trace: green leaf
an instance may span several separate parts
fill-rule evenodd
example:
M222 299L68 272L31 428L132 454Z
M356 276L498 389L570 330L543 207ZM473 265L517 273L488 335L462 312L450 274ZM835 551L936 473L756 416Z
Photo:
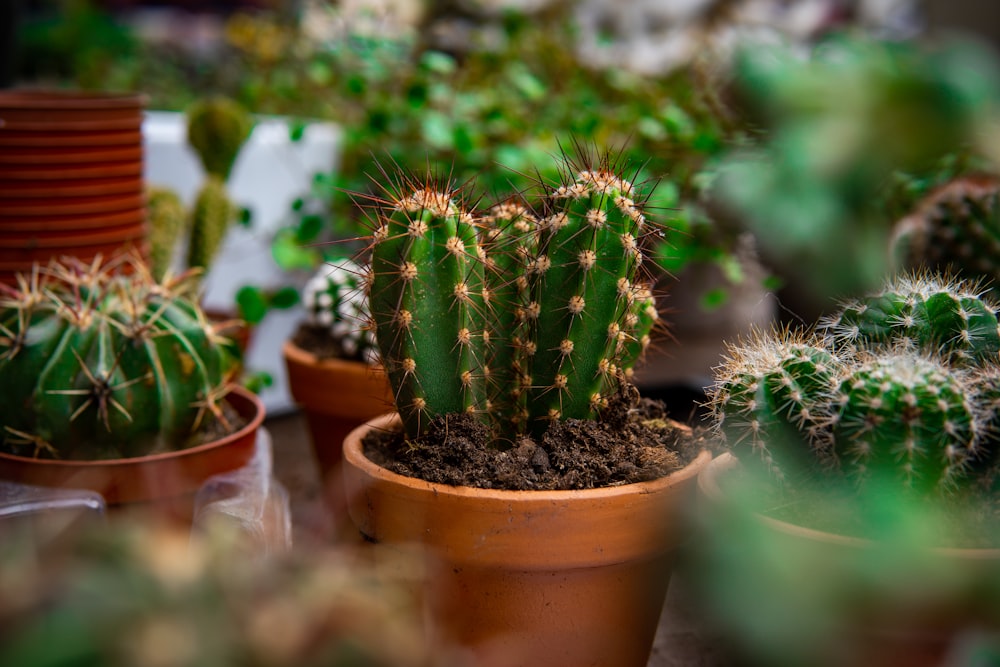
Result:
M429 112L422 121L422 135L426 143L432 147L439 150L452 150L454 143L454 129L450 119L442 113L438 112Z
M244 286L237 291L236 298L236 303L241 318L249 324L257 324L262 321L268 310L268 306L267 301L263 293L259 288L251 286Z
M273 308L280 309L287 309L293 307L299 303L300 299L299 291L293 287L286 286L275 291L270 297L270 304Z
M315 240L323 230L324 224L324 220L322 216L315 214L303 215L295 231L295 239L301 244L306 244Z
M703 294L700 300L701 307L706 310L714 310L720 308L728 301L729 295L728 291L723 288L717 288L708 291Z
M276 263L284 271L311 270L318 266L321 260L321 253L315 248L304 247L296 238L294 230L284 229L277 233L272 244L272 255Z

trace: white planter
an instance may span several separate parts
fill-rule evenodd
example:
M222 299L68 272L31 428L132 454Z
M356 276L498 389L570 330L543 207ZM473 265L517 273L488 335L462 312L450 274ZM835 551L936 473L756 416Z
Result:
M227 185L233 201L252 212L252 225L248 228L234 226L227 235L219 255L205 279L204 305L209 308L233 309L237 290L249 283L267 289L285 286L293 279L276 265L271 256L271 241L275 232L288 224L292 204L296 198L308 194L313 176L318 171L329 175L336 168L339 155L340 128L332 123L310 123L299 141L291 141L287 118L259 118L249 139L238 156ZM187 206L191 205L204 178L204 172L197 156L187 143L185 119L183 113L148 111L143 124L144 173L147 183L168 187L177 192ZM281 351L282 345L305 315L299 307L288 311L273 311L255 328L245 363L250 370L268 372L275 383L260 394L271 416L294 408L288 387Z

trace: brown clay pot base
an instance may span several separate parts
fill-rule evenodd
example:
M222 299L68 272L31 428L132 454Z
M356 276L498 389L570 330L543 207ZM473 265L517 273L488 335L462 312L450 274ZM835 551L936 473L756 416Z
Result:
M62 127L43 130L16 130L9 127L0 127L0 147L11 148L88 147L94 149L103 149L107 147L133 146L142 145L141 126L134 129L96 131L66 129Z
M0 153L0 165L28 166L43 165L64 166L70 164L92 165L101 163L139 161L143 160L143 150L141 146L127 146L100 148L88 146L60 146L58 147L30 147L11 149L6 149Z
M0 283L16 286L18 274L30 276L35 264L45 266L51 258L67 255L76 257L84 261L89 261L100 255L105 258L124 252L135 250L144 258L148 258L150 250L149 242L142 239L142 243L127 242L112 244L89 246L80 246L65 248L50 248L38 253L39 258L31 260L27 259L22 259L15 261L0 261Z
M31 251L38 249L63 249L81 246L100 245L115 243L137 242L144 237L146 229L145 221L140 218L130 223L89 230L81 230L68 233L60 230L43 230L36 232L8 232L0 224L0 252ZM0 259L15 260L21 257L8 257Z
M55 233L64 233L74 231L112 227L129 224L140 224L146 220L146 210L141 206L119 212L75 215L67 215L56 217L18 217L6 218L0 217L0 235L9 232L35 232L41 234L51 231Z

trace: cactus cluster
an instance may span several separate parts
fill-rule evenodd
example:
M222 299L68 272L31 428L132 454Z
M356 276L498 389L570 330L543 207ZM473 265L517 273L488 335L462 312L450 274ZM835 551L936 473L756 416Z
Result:
M339 342L344 358L373 364L377 363L378 353L373 332L363 326L369 319L367 302L364 284L365 268L348 259L340 259L322 267L305 285L302 294L308 324L326 330L333 339Z
M907 270L950 270L967 279L980 280L992 285L1000 283L1000 265L997 260L1000 255L1000 178L984 175L966 175L954 179L932 192L920 202L912 213L896 223L891 240L890 251L894 262L901 268Z
M122 458L182 447L195 429L209 418L228 423L220 406L236 362L231 342L206 320L195 300L193 272L159 282L153 279L142 259L128 255L106 262L83 263L70 257L20 277L18 287L3 287L0 296L0 382L10 400L0 403L0 438L4 451L30 456L71 459Z
M542 186L533 198L527 193L480 211L465 205L460 188L452 188L431 178L421 181L401 175L391 178L372 236L369 302L380 353L396 395L396 404L409 437L420 435L433 416L451 413L471 413L492 427L498 441L511 441L521 432L541 432L555 419L594 418L626 377L658 319L649 286L643 279L644 238L652 232L631 184L608 154L576 164L566 157L563 183Z
M797 486L818 475L837 473L861 486L870 481L922 494L949 493L976 479L994 465L1000 436L995 424L999 421L1000 376L996 369L997 306L976 293L969 283L930 274L912 274L892 279L882 292L842 305L838 313L808 332L786 331L757 336L745 344L734 346L720 368L709 400L717 425L739 459L753 467L763 465L779 482Z

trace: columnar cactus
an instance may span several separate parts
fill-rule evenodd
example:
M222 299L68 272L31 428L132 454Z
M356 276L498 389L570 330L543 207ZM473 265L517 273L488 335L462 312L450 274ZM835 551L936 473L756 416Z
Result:
M374 335L371 330L363 327L369 320L367 297L363 283L366 272L365 268L348 259L340 259L329 265L324 265L303 289L302 300L306 310L307 322L313 326L327 329L333 339L339 342L344 358L364 361L371 364L376 363L378 355Z
M935 270L951 269L966 279L981 279L991 284L1000 282L1000 180L993 176L979 175L967 175L955 179L930 193L911 214L899 221L895 226L891 240L891 254L897 265L906 270L930 269Z
M237 207L230 199L224 182L217 176L209 175L197 195L191 215L191 226L188 249L187 262L188 267L208 268L220 249L229 225L236 215Z
M945 278L935 274L907 274L892 279L880 293L843 304L839 312L820 324L837 339L848 344L885 344L905 340L918 348L936 350L958 361L979 364L996 356L1000 350L1000 331L997 318L998 306L982 296L973 283Z
M149 223L150 252L149 263L154 279L161 280L170 268L175 248L186 225L186 211L178 194L172 190L160 187L150 187L147 196L147 215Z
M497 430L497 439L509 441L528 429L539 433L554 419L595 418L640 352L655 320L655 307L640 275L646 221L629 183L616 172L609 158L602 158L598 164L576 170L565 184L546 191L533 213L526 200L508 201L481 216L462 207L457 192L429 181L418 183L402 177L389 189L373 235L370 302L381 355L397 397L397 405L410 436L418 435L433 415L460 412L474 413Z
M230 344L207 321L192 298L194 287L190 273L165 282L154 282L141 260L128 256L103 265L98 260L89 266L71 258L21 277L18 288L4 288L0 303L0 382L8 399L0 404L0 434L4 450L34 456L64 458L119 458L178 448L197 426L211 415L225 421L220 405L235 363Z
M994 474L1000 448L1000 383L995 366L996 308L981 299L964 283L923 273L897 278L881 293L850 304L823 325L831 335L809 338L808 352L804 351L805 334L760 336L746 345L735 347L730 359L720 369L710 402L720 433L727 438L735 455L753 465L762 460L781 482L799 473L829 468L862 486L903 489L918 493L948 493L988 474ZM807 449L817 457L811 462L801 457Z
M484 284L484 252L479 242L477 222L454 197L455 193L431 183L416 186L404 180L396 194L391 195L391 211L380 218L373 240L369 302L381 356L395 394L397 408L409 434L419 434L434 414L486 412L486 367L484 340L487 293Z

